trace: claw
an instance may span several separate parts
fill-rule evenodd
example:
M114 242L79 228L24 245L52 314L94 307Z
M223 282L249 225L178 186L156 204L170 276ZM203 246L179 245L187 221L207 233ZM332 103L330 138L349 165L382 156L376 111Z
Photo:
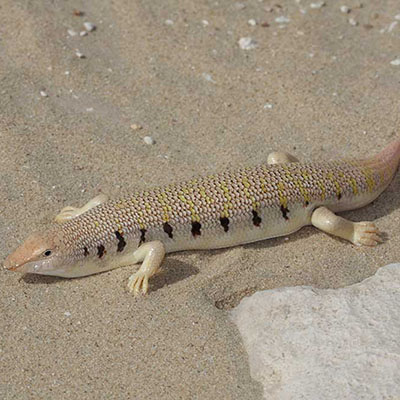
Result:
M138 272L132 275L129 279L128 284L128 288L129 292L133 292L134 296L139 296L141 291L143 295L146 295L148 291L148 280L149 278L143 273L139 271Z
M375 246L379 243L384 242L380 236L380 232L373 222L360 222L354 224L354 232L353 243L359 246L363 245L366 246Z

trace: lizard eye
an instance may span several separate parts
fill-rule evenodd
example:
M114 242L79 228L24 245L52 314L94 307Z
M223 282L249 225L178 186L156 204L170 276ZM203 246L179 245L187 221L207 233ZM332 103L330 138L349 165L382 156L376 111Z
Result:
M45 257L49 257L52 253L52 251L50 250L46 250L43 254Z

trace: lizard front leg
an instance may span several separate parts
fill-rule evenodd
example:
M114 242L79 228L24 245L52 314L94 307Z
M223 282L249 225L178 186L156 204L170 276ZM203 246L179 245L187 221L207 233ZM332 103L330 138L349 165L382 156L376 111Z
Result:
M294 156L289 153L285 152L273 152L268 155L267 160L267 164L271 165L280 164L284 164L288 163L299 162L299 160Z
M353 222L336 215L326 207L318 207L313 213L311 219L312 225L330 234L340 237L349 241L358 246L364 245L369 246L375 246L382 241L379 230L374 223L366 221L362 222Z
M68 221L78 216L99 205L103 203L108 200L108 196L104 194L100 194L91 200L82 207L78 208L70 206L63 208L59 214L55 218L56 223L63 223Z
M152 241L141 245L132 255L131 264L135 264L142 261L142 265L138 271L130 276L128 283L128 290L136 296L142 291L143 294L146 294L148 290L148 280L157 272L160 267L165 255L165 245L160 241Z

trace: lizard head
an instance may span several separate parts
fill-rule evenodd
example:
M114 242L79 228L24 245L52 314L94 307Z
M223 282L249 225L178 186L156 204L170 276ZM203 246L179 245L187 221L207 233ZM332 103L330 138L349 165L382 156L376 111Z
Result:
M62 243L56 232L50 232L47 234L43 234L35 233L28 237L23 244L18 247L14 252L7 257L4 263L4 268L13 271L24 273L32 273L50 275L54 274L54 270L56 270L60 267L62 260L60 253Z

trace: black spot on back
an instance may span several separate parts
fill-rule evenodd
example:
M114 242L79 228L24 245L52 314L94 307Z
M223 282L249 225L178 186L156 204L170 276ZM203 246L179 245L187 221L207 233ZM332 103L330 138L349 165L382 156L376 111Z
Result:
M173 229L171 225L167 222L166 221L163 225L163 229L166 234L170 237L168 238L173 238Z
M102 258L105 253L105 247L102 245L100 245L97 247L98 251L98 257L101 258Z
M117 252L122 252L124 249L126 245L126 242L122 235L119 231L115 231L116 238L118 239L118 245Z
M199 222L195 221L192 222L192 227L191 231L193 236L200 236L201 234L201 224Z
M254 225L258 227L261 224L262 220L259 216L257 212L254 210L252 210L252 214L253 216L252 220Z
M338 192L337 197L339 201L342 197L342 194L340 193L339 194Z
M140 229L141 234L139 244L139 246L145 242L146 240L145 233L146 235L146 229Z
M84 255L85 257L89 255L89 251L88 251L87 247L84 247Z
M285 207L282 205L281 205L280 209L282 213L283 218L286 220L290 219L289 218L287 215L288 212L289 214L289 209Z
M224 230L224 232L228 232L229 228L229 218L225 217L221 217L220 220L220 222Z

